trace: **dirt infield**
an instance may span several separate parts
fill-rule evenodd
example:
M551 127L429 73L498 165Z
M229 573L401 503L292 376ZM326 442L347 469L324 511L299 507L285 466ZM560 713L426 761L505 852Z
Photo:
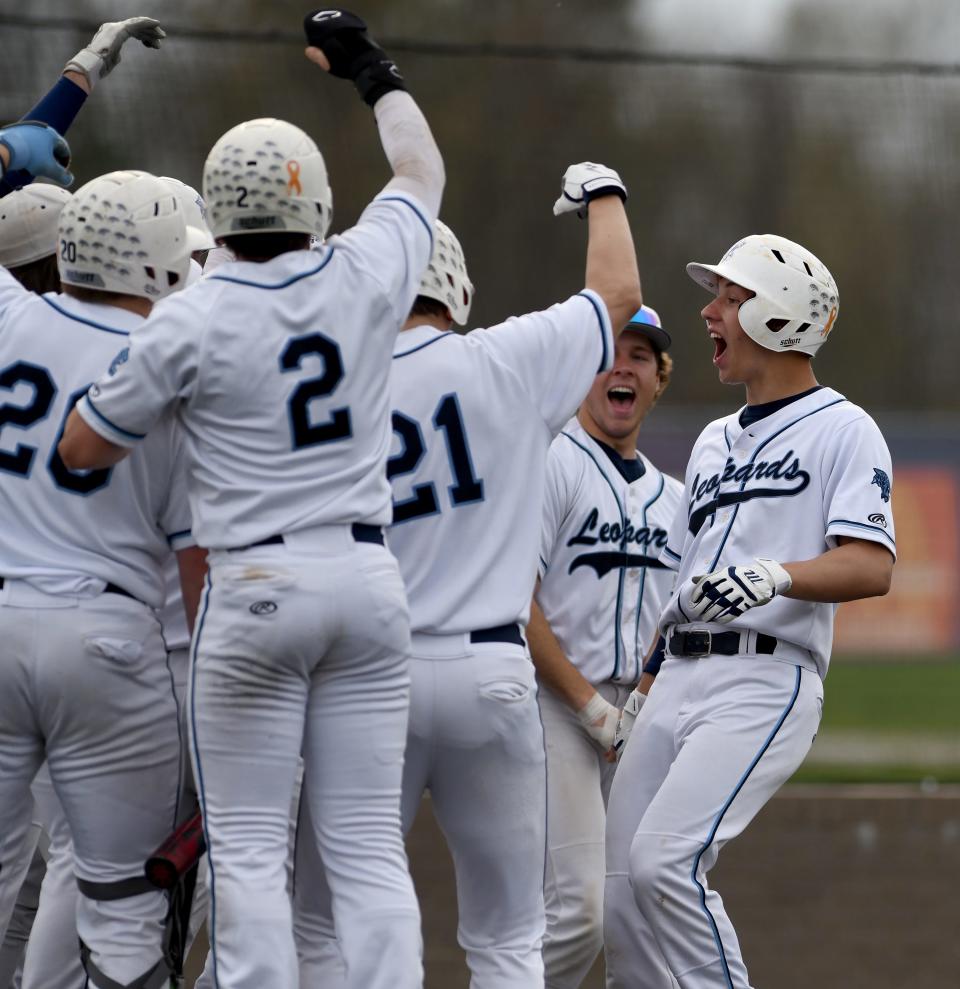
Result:
M738 932L753 984L762 989L941 989L960 985L960 786L929 793L907 787L788 787L764 809L745 834L725 848L712 875L713 885L723 896ZM468 978L456 937L456 908L451 868L442 837L425 802L410 838L411 861L423 912L426 950L427 989L467 989ZM603 989L602 968L598 962L583 989Z

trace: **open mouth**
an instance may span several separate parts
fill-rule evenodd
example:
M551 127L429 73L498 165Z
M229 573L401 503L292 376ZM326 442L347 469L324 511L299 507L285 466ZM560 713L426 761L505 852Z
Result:
M711 332L710 337L715 346L715 350L713 358L713 362L715 365L719 362L727 348L727 343L724 338L717 333Z
M636 397L635 391L632 387L624 385L615 385L608 390L607 395L608 400L614 410L625 413L630 411L633 407Z

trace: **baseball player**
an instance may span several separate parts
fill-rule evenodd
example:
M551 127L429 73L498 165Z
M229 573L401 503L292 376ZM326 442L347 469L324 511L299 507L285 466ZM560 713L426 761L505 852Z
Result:
M617 763L609 757L622 707L639 680L644 661L659 637L658 620L675 575L658 560L679 502L682 484L659 471L636 447L642 422L667 386L671 375L670 338L654 309L644 306L633 316L618 339L612 370L598 375L584 403L551 446L547 464L540 556L540 576L527 633L539 685L538 699L545 740L547 773L547 852L544 889L547 921L544 954L547 987L573 989L581 984L602 946L605 805Z
M398 558L410 601L412 634L412 691L403 785L403 828L410 829L425 789L430 790L434 812L450 846L457 877L460 945L464 948L475 989L543 987L544 752L533 671L523 637L535 575L544 471L550 442L583 399L598 372L611 368L615 336L639 303L640 288L633 245L622 202L626 190L614 171L588 162L567 169L555 213L586 209L589 225L586 288L561 304L464 335L450 332L453 323L466 324L473 292L459 244L450 230L438 222L434 252L414 306L394 349L392 387L394 442L387 472L393 488L393 521L387 540ZM301 946L303 984L328 984L323 955L308 944ZM317 912L318 886L299 888L300 925L322 939L323 924L302 919Z
M190 457L190 493L196 539L210 550L210 572L194 642L190 707L195 774L204 815L211 890L210 935L214 981L234 988L297 985L297 963L285 877L290 804L302 745L306 795L332 890L337 927L351 987L404 989L422 985L419 913L403 849L399 809L409 685L409 617L397 563L384 544L382 527L391 517L386 467L390 435L388 379L393 345L428 261L445 176L439 150L395 66L368 35L361 19L331 8L307 16L308 57L353 82L375 115L393 177L350 231L311 251L310 235L325 236L333 206L323 158L312 139L291 124L266 118L232 128L215 144L204 167L204 191L212 232L238 257L160 308L132 340L128 361L97 383L80 403L61 447L67 462L88 468L120 459L172 408L184 426Z
M178 440L169 422L132 462L114 470L75 473L58 456L56 446L73 402L111 362L119 363L128 334L158 298L184 283L192 238L172 194L146 173L113 173L88 184L62 208L59 227L62 295L35 296L0 269L0 371L8 391L0 449L0 500L9 523L0 553L0 627L7 651L0 696L0 926L5 926L26 864L23 843L30 816L29 785L45 756L74 839L78 888L77 926L89 983L101 988L162 977L163 897L141 885L142 859L177 819L179 747L174 700L153 609L162 601L160 563L174 546L186 558L193 555ZM21 125L0 133L0 159L15 168L46 144L48 154L66 145L47 128ZM33 162L26 168L63 177L63 163Z
M609 798L604 932L609 986L637 988L678 984L684 989L744 988L750 985L733 926L706 878L724 844L737 836L802 762L818 729L837 602L887 593L895 557L890 455L879 429L864 411L815 379L811 359L833 329L838 311L838 290L831 273L810 251L782 237L755 234L737 242L716 265L691 263L686 271L714 296L702 311L720 381L745 386L746 407L707 426L691 451L682 499L660 558L677 570L677 585L661 619L667 657L634 726Z

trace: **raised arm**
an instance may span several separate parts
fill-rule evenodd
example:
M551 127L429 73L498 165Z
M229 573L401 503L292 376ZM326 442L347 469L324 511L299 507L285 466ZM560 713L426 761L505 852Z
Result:
M385 154L394 174L386 188L410 193L426 206L435 220L438 214L445 180L443 161L426 119L409 93L396 65L368 33L364 20L344 10L328 8L307 15L304 24L309 46L306 50L307 57L333 75L353 81L364 101L373 108Z
M561 194L554 206L554 213L576 212L588 218L588 239L585 286L600 295L606 305L614 334L618 336L623 327L642 304L640 281L632 235L624 207L626 189L618 174L605 166L590 162L569 166L563 178Z
M158 48L161 40L165 35L158 22L148 17L133 17L123 21L103 23L88 45L69 60L58 80L39 102L28 111L22 119L46 124L63 136L72 124L98 79L107 76L120 60L120 48L131 37L141 41L147 47ZM0 197L33 181L36 174L24 169L10 169L0 181Z

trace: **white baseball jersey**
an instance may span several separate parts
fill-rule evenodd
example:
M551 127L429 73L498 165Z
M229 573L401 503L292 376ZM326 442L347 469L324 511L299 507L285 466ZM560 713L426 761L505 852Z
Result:
M709 424L696 442L689 461L683 495L661 559L678 570L677 587L662 618L661 631L669 625L690 623L678 600L680 586L693 575L710 573L724 566L746 564L760 555L784 563L811 559L836 546L838 536L876 541L896 555L891 498L892 461L881 432L867 413L830 388L819 388L747 427L740 426L739 412ZM809 651L810 659L792 654L784 658L826 676L832 644L833 624L837 605L777 597L766 606L750 610L727 625L710 625L715 631L753 629Z
M635 463L641 475L628 481L601 446L574 417L554 441L548 457L540 549L540 586L536 599L568 659L594 685L607 681L631 685L639 680L644 659L657 638L659 617L673 587L674 572L659 560L680 500L682 484L661 472L639 451Z
M77 406L87 423L107 440L130 447L144 436L171 405L183 424L190 465L190 500L197 543L213 550L245 546L275 535L320 525L359 522L384 525L390 521L390 489L383 469L390 443L389 382L391 346L414 298L432 249L432 218L413 197L392 192L379 195L365 210L357 226L315 251L292 251L264 263L230 262L182 293L165 299L131 338L129 360L112 375L103 377Z
M136 457L106 470L68 471L56 450L72 405L109 366L122 362L130 333L142 322L142 317L115 307L52 293L40 297L24 289L5 269L0 268L0 465L0 507L5 525L0 547L0 577L21 578L46 593L94 596L111 582L154 608L164 600L161 567L171 549L193 545L181 440L172 418L167 416Z
M598 296L586 290L548 310L510 319L497 326L461 335L424 326L405 331L396 341L391 382L395 439L387 471L394 491L394 523L388 532L388 544L398 558L407 590L413 631L448 635L527 621L536 572L545 461L550 443L585 396L596 374L612 366L613 339L606 308Z

